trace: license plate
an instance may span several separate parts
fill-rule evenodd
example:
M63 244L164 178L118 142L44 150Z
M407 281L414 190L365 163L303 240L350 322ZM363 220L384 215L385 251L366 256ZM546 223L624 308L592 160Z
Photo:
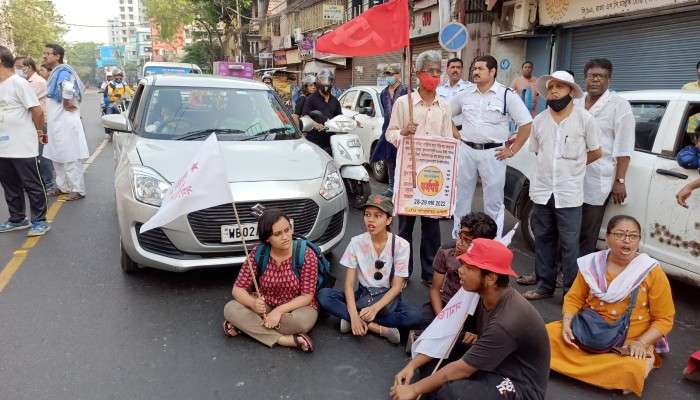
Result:
M244 238L247 242L249 241L258 240L257 223L244 223L239 226L238 224L232 225L221 225L221 242L224 243L241 242Z
M357 139L351 139L347 141L348 147L353 148L361 147L361 144L359 140Z

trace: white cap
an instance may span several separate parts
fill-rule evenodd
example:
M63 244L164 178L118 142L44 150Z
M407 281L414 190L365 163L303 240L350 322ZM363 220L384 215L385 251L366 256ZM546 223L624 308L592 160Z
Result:
M538 91L541 95L546 97L548 85L551 80L554 80L569 85L572 89L572 94L571 94L573 98L580 98L583 96L583 92L580 87L580 86L576 84L573 76L569 73L565 71L556 71L550 75L546 75L542 76L537 79L537 85Z

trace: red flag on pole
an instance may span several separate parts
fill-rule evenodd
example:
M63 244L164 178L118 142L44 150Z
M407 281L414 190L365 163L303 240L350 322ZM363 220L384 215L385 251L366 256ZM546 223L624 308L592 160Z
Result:
M400 50L409 45L409 25L408 0L392 0L384 4L373 7L332 31L318 38L316 44L316 49L321 52L347 56L370 56Z

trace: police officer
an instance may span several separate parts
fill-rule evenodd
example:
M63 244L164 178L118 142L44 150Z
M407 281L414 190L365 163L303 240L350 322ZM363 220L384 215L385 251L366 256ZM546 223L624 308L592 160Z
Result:
M471 211L472 204L477 178L481 178L484 202L484 211L497 222L499 238L503 232L504 210L503 203L506 167L506 159L514 156L526 142L530 134L532 119L530 112L517 94L503 85L495 81L497 74L497 60L489 54L475 58L472 69L472 78L474 85L457 94L451 101L453 117L458 116L462 118L461 141L459 148L459 165L457 181L458 193L454 216L453 238L459 231L459 220ZM513 120L518 128L516 137L510 142L509 119Z
M463 69L463 63L461 59L455 57L447 61L447 79L437 89L437 94L448 103L459 93L475 86L470 82L462 79ZM462 129L462 121L460 116L454 116L453 121L458 130Z

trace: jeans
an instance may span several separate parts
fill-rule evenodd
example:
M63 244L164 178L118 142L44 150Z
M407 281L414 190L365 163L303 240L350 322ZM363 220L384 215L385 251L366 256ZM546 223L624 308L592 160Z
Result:
M48 159L43 157L43 149L44 145L40 143L39 146L39 156L38 158L40 175L43 182L46 190L50 190L55 188L54 171L52 161Z
M421 272L421 279L425 281L432 281L433 271L433 260L435 255L439 249L441 244L441 235L439 221L438 219L427 217L418 217L421 221L421 235L420 250ZM409 259L409 278L412 274L413 270L413 248L412 244L414 225L417 217L407 216L399 216L399 236L408 241L411 246L411 256Z
M553 195L546 205L535 204L532 223L535 239L535 270L537 278L537 290L544 293L550 294L554 292L556 286L557 264L557 251L559 251L563 273L564 293L568 292L576 276L578 269L576 260L579 254L579 239L581 228L582 207L556 208Z
M389 312L381 311L376 315L374 322L385 327L398 328L409 328L418 327L424 325L423 316L418 308L403 302L400 296L396 301L397 304L393 311ZM322 309L329 314L338 318L350 321L350 317L345 299L344 289L335 288L324 288L319 291L317 295L317 299ZM359 299L362 294L362 289L358 288L355 292L355 300Z
M584 203L582 207L582 218L579 245L579 255L582 256L598 251L596 247L600 230L604 216L607 203L607 199L603 205L591 205Z

